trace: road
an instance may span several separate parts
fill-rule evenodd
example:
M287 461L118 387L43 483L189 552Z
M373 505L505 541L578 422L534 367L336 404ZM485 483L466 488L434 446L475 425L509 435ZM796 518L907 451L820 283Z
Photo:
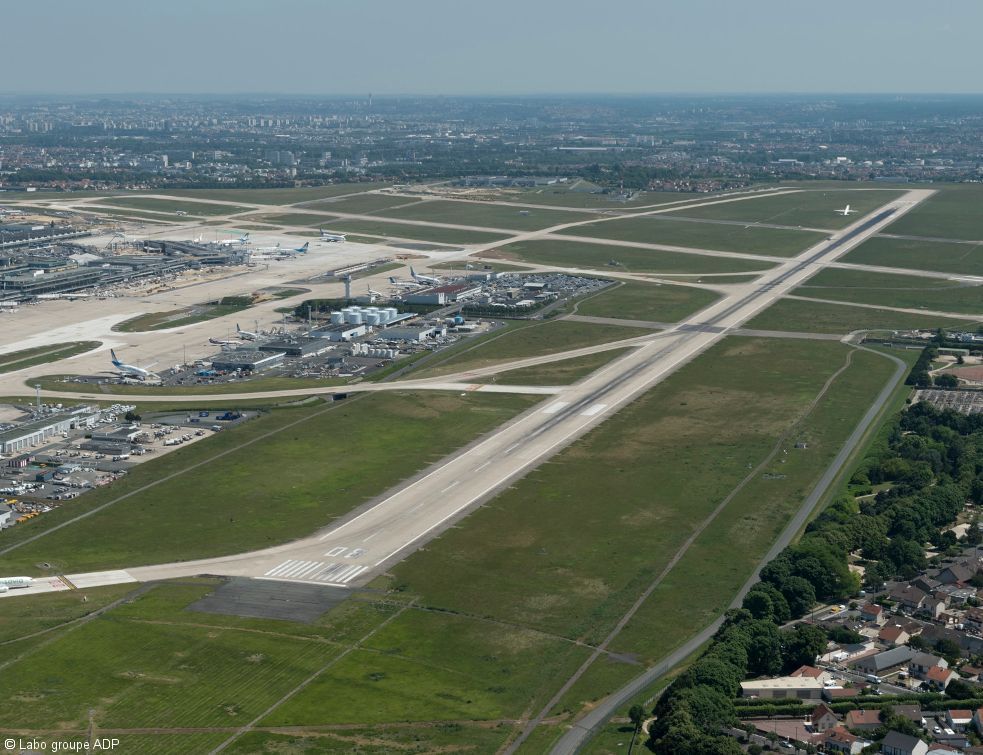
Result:
M752 283L736 285L720 300L665 331L640 338L638 347L575 384L562 387L547 400L526 412L477 443L436 464L413 481L310 537L272 548L232 556L133 568L105 573L68 575L68 581L81 586L171 578L204 573L345 586L360 586L437 534L700 354L782 296L930 195L930 191L914 190L768 272ZM31 591L60 589L52 580L40 581ZM406 386L427 381L407 381ZM6 596L26 593L10 591Z

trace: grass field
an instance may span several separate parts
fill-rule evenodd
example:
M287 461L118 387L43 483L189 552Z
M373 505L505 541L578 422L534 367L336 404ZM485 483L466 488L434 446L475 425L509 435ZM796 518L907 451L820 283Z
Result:
M22 369L33 366L66 359L72 356L90 351L100 346L102 342L94 341L82 341L69 343L53 344L12 352L0 354L0 374Z
M704 219L711 219L810 227L837 230L855 222L864 215L897 198L902 192L888 190L832 191L805 191L775 196L766 196L750 199L677 211L680 216ZM858 213L844 216L834 212L848 204Z
M521 266L468 258L465 260L439 263L427 266L429 269L440 270L450 270L462 275L474 272L517 272L528 271L528 269Z
M0 558L2 572L38 573L35 564L46 561L65 573L235 553L307 535L383 491L534 403L539 398L508 395L419 394L388 392L316 409L283 409L138 467L112 486L94 491L66 506L5 533L4 545L34 534L76 514L179 472L178 476ZM180 537L160 537L163 532L180 533ZM211 460L192 470L189 465ZM357 445L360 454L349 453Z
M983 217L980 212L980 207L983 202L983 189L978 185L945 185L937 188L937 193L925 200L885 229L887 233L933 237L972 240L983 240Z
M489 243L502 238L503 234L458 229L367 220L339 220L330 222L330 230L343 233L366 234L389 238L394 237L450 244L470 244Z
M0 645L11 645L16 642L30 641L34 634L53 631L93 612L122 597L133 590L133 584L86 589L84 595L76 591L69 591L45 594L4 598L0 612ZM0 537L0 546L5 541Z
M425 202L393 210L377 213L386 217L486 227L492 229L536 230L565 223L589 220L591 215L580 212L570 212L510 207L501 205L436 200Z
M842 258L843 262L886 266L918 270L926 270L968 275L983 275L983 241L975 244L965 244L897 239L874 237L865 242Z
M576 304L576 314L584 315L666 322L675 322L689 316L720 298L714 291L689 287L642 283L634 281L629 281Z
M168 329L190 325L224 316L248 309L250 305L226 304L204 304L179 310L147 313L124 321L114 326L113 330L124 332L142 332Z
M487 379L487 382L514 385L564 385L571 384L593 372L626 353L628 349L614 349L585 356L540 365L501 372Z
M742 227L726 225L675 221L652 216L644 216L590 224L564 230L563 234L636 242L774 256L790 257L827 238L825 234L807 231L788 230L757 227Z
M184 211L193 216L202 216L225 215L238 212L244 212L250 209L249 207L202 203L189 200L175 199L166 199L147 197L138 197L118 196L104 203L120 207L131 208L136 210L155 211L173 214L179 211Z
M410 197L373 194L364 194L356 196L310 203L305 204L305 208L315 210L322 210L326 212L338 212L358 214L367 214L371 213L384 214L386 209L397 206L410 204L421 200Z
M795 295L892 307L926 309L983 316L983 288L969 283L943 279L840 269L825 269L794 290Z
M496 256L506 259L514 259L525 262L556 266L603 270L607 269L634 272L659 273L737 273L768 270L775 265L771 262L675 252L671 252L558 240L534 240L505 245L483 256L487 257Z
M203 189L169 190L165 192L168 196L185 197L192 200L196 198L269 205L287 205L352 194L357 194L389 186L385 183L374 182L334 184L320 187L265 189Z
M283 226L292 226L318 228L328 223L337 222L337 217L332 215L301 212L290 212L292 213L260 214L241 218L249 222L255 222L270 223Z
M770 330L845 334L858 330L886 330L931 329L939 327L967 327L967 321L923 315L790 299L781 299L745 324L747 328Z
M703 199L706 195L650 192L639 192L632 199L625 201L613 199L613 195L572 190L559 187L544 187L517 191L503 191L495 197L499 201L527 204L554 205L558 207L622 210L682 201Z
M652 334L650 329L553 320L542 322L519 321L487 335L465 340L444 352L437 362L412 373L413 378L431 377L459 372L524 358L556 353L587 346Z
M172 225L178 223L180 219L176 217L172 218L159 214L134 210L117 210L111 207L103 207L102 205L88 204L86 208L85 212L104 217L124 219L136 222L150 222L165 225Z

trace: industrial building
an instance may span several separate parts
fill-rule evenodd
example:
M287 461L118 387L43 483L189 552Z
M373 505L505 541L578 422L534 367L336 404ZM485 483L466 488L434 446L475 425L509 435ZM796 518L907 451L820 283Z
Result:
M282 352L289 357L306 357L317 356L335 348L322 337L308 337L300 336L274 340L261 344L258 349L265 352Z
M410 304L436 305L440 306L470 299L481 293L483 287L469 283L460 283L437 286L408 294L403 297L403 301Z
M386 332L385 337L389 340L396 341L421 342L441 336L446 335L446 328L443 326L425 326L411 327L398 327L390 329Z
M285 353L281 351L269 352L256 349L236 349L216 354L211 360L213 370L224 372L246 371L251 372L257 372L281 365L284 361Z
M743 697L772 698L796 698L806 700L818 700L822 698L823 684L819 679L812 677L790 677L750 680L741 682L741 692Z
M135 425L127 424L125 425L113 425L93 431L90 436L92 441L103 443L132 443L145 432Z
M88 231L81 230L72 226L37 225L22 223L9 223L0 225L0 249L61 240L89 235Z
M90 407L80 407L72 410L56 413L18 425L0 433L0 453L12 454L43 443L54 435L66 432L71 429L92 426L100 415Z
M311 335L317 338L324 339L334 342L346 342L362 336L367 333L367 326L364 324L334 324L311 332Z

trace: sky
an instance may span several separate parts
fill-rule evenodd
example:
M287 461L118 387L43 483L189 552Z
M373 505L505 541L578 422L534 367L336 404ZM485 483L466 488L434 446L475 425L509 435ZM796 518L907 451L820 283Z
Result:
M225 0L34 0L3 4L0 93L124 93L441 94L450 95L604 93L981 93L979 29L983 29L983 3L978 0L650 0Z

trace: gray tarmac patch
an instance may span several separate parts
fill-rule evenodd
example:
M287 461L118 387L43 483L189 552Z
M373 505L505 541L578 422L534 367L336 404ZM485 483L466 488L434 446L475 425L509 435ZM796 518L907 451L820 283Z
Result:
M312 623L329 610L342 602L350 595L350 591L343 588L269 580L242 578L237 577L230 580L205 597L188 606L186 610L251 618L265 618L306 623Z

